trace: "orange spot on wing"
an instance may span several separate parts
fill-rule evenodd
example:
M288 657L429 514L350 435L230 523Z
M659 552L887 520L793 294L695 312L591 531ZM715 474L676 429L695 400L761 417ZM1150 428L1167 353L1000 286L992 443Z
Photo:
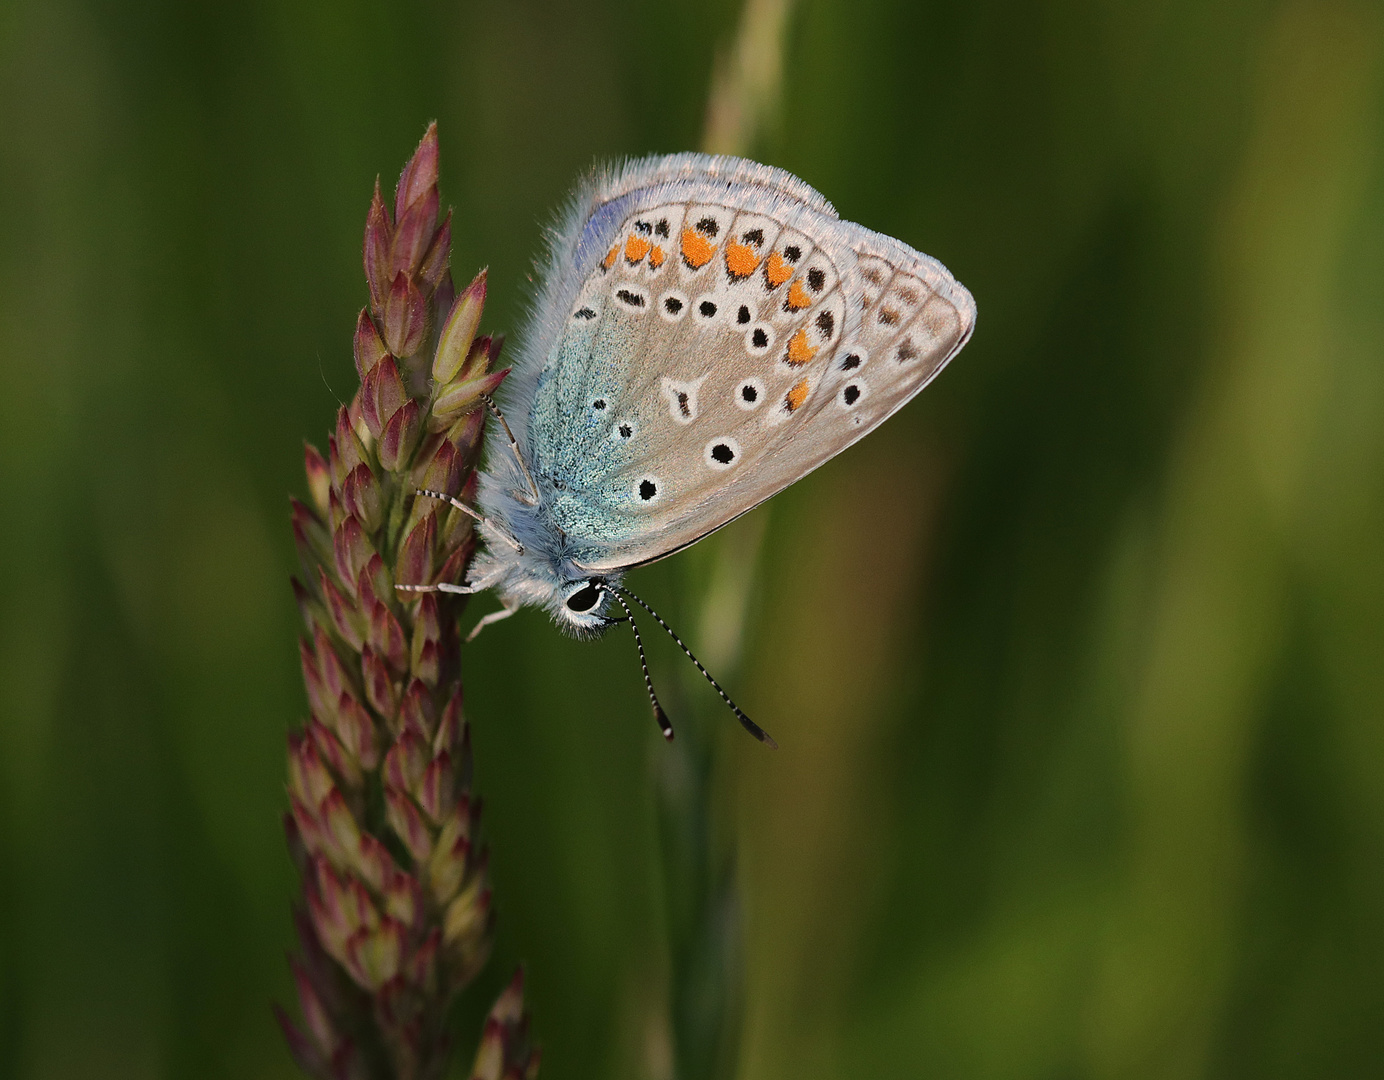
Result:
M725 259L728 272L735 278L745 278L752 274L759 264L759 259L754 249L748 245L730 241L726 245Z
M803 279L795 280L789 290L786 306L795 310L801 310L811 305L811 300L803 286Z
M648 251L651 245L647 240L631 234L627 239L625 246L625 259L632 264L639 262Z
M603 267L608 270L614 265L619 253L619 244L612 247L603 261Z
M791 267L785 264L780 254L776 250L769 255L766 266L766 279L770 289L776 288L789 278L793 272Z
M653 269L657 269L663 264L665 257L662 247L658 245L654 245L651 250L649 256L649 261L650 265Z
M683 259L691 269L699 269L712 259L716 247L698 231L689 228L683 230L681 236L681 247Z
M809 389L809 383L808 379L802 379L787 392L783 403L790 413L795 411L803 404L807 397Z
M806 328L800 328L789 341L785 359L792 366L799 367L810 361L818 350L809 344Z

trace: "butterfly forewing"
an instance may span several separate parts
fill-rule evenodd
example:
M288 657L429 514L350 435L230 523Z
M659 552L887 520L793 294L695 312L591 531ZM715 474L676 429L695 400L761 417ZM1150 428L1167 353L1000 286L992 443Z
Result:
M964 343L975 321L971 297L938 263L895 241L838 219L825 200L786 173L724 160L684 156L633 168L592 195L579 240L564 256L588 261L578 287L562 298L564 321L554 328L527 408L525 440L554 524L591 570L613 570L656 559L693 542L782 489L868 432L916 393ZM572 275L572 267L557 266L549 274Z

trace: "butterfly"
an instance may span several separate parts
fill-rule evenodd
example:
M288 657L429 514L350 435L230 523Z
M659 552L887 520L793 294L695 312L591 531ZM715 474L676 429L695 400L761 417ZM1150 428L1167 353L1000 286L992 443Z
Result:
M977 312L972 296L939 262L896 240L841 219L823 195L787 172L739 158L686 153L638 160L597 174L578 188L551 239L534 310L500 406L486 399L508 436L508 449L491 450L479 484L478 510L438 492L423 492L472 513L485 544L465 583L412 587L462 593L495 590L504 608L482 619L476 630L529 605L541 608L573 636L595 636L620 621L632 625L655 717L667 739L673 730L653 691L630 599L648 611L693 660L750 732L772 746L773 741L737 707L656 612L622 585L626 572L684 549L776 494L870 432L926 386L971 337Z

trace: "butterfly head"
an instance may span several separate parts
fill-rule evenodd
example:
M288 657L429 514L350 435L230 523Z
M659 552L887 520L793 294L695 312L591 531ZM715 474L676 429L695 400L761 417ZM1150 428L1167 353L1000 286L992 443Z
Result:
M591 638L599 635L619 620L607 614L613 609L619 616L618 605L611 597L611 588L619 585L620 575L594 574L560 551L555 551L535 534L531 543L518 550L499 542L490 543L477 557L471 578L498 592L507 607L535 606L547 612L560 629L576 638Z

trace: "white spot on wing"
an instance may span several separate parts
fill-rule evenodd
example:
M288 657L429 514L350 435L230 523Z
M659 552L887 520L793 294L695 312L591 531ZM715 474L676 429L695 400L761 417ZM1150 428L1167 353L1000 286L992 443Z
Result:
M698 417L698 402L697 397L699 388L706 376L689 381L678 381L665 376L661 381L661 389L668 403L670 414L676 423L689 424Z
M837 394L836 400L840 407L847 410L852 410L865 401L869 395L869 387L862 379L848 379Z
M631 494L636 504L647 506L656 503L661 499L663 492L662 482L656 477L651 475L645 475L636 480L632 485Z
M842 347L838 350L836 366L839 371L846 373L860 370L869 362L869 354L867 350L857 344L852 343Z
M663 294L658 301L658 309L661 316L668 322L676 322L682 319L687 313L689 306L688 297L680 290L673 289Z
M693 302L691 306L694 319L699 326L710 326L718 322L725 306L725 298L714 293L709 293L698 296Z
M777 335L774 329L766 323L758 323L752 325L745 335L745 347L750 354L758 356L768 353L773 347L777 339Z
M704 461L707 466L715 470L721 471L729 469L739 461L741 451L739 443L734 439L728 436L721 436L710 440L704 449Z
M757 377L749 377L738 384L733 394L733 399L737 407L745 411L752 411L760 407L767 398L767 389L763 380Z
M573 322L582 325L596 321L599 317L603 301L598 297L592 297L580 301L574 306L571 318Z
M612 294L618 307L633 313L641 314L647 311L649 306L649 293L647 289L632 282L622 282L613 287Z

